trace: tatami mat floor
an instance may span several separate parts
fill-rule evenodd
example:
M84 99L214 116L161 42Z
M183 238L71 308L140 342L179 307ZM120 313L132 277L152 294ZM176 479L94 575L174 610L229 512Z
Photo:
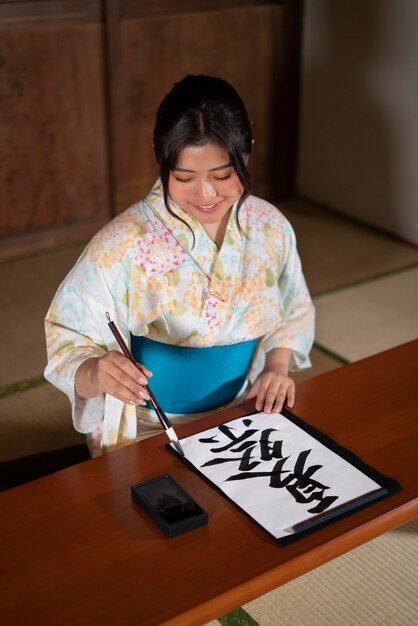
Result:
M317 318L316 340L320 345L352 362L404 343L418 336L418 266L392 274L320 296L315 299Z
M261 626L416 626L418 622L417 564L418 542L418 518L399 528L389 532L275 590L243 606L244 610Z
M297 382L418 337L418 251L415 247L298 199L291 199L281 203L280 207L294 225L306 277L317 308L317 339L312 354L313 369L295 374ZM32 458L32 465L21 480L28 480L39 475L36 471L42 457L49 460L48 451L67 449L68 463L80 461L85 453L83 438L73 430L66 398L42 380L45 357L43 318L55 290L80 253L82 245L63 250L45 253L0 264L0 282L4 296L0 314L0 339L5 357L0 362L0 459L4 485L8 478L4 473L16 470L22 458ZM245 606L245 610L262 626L290 625L335 626L350 624L400 626L418 624L417 588L418 566L418 528L415 522L393 531ZM51 462L49 471L59 468Z

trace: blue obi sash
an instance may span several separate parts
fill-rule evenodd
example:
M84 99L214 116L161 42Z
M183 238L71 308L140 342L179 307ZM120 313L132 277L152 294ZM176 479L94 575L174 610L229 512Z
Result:
M186 347L167 344L131 334L131 351L136 361L142 364L154 373L149 380L150 387L162 408L166 413L190 414L212 410L231 402L238 394L245 382L246 376L258 339L229 345L209 347Z

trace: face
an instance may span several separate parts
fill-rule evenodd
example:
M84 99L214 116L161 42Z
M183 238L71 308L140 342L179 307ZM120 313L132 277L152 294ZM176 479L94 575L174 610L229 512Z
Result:
M176 167L170 174L169 183L169 195L173 202L198 220L203 226L208 234L215 240L218 233L227 224L231 207L242 196L243 188L226 152L222 147L209 143L202 146L190 146L183 149L180 153Z

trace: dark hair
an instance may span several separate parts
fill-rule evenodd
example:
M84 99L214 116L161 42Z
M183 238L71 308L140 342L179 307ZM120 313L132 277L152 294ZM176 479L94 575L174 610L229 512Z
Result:
M189 146L201 146L211 142L223 148L228 155L231 163L235 170L244 190L238 204L238 211L251 189L251 182L246 163L252 149L252 130L245 105L236 90L226 81L216 77L201 75L188 75L179 82L175 83L171 91L164 97L157 111L154 133L154 151L159 165L165 204L171 214L180 219L169 207L168 187L170 172L176 167L180 151ZM239 226L237 210L237 222Z

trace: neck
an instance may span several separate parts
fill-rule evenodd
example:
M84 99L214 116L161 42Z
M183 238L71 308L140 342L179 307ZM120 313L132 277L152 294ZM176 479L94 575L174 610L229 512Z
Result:
M217 246L219 248L221 248L231 213L230 209L225 215L220 222L213 224L202 224L204 229L207 234Z

